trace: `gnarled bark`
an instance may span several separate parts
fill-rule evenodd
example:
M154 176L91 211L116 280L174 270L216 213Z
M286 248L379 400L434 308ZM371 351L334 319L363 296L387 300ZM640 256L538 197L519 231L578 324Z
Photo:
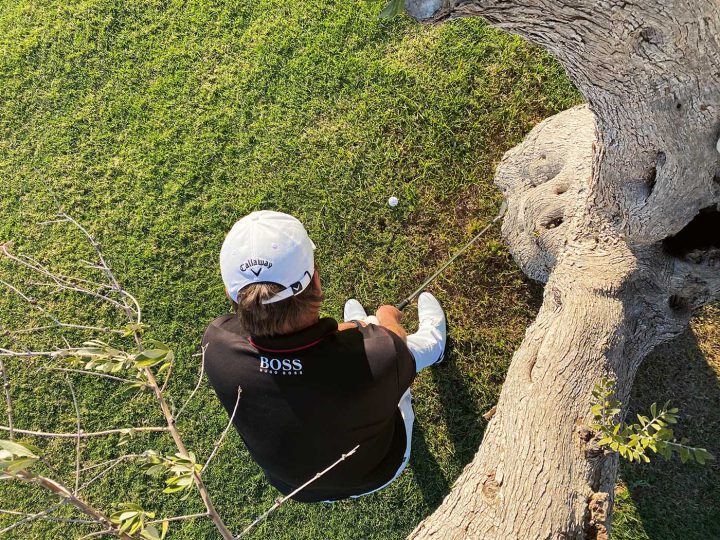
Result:
M480 449L442 505L411 534L409 538L554 539L595 539L608 537L618 456L597 449L595 434L588 428L592 386L604 375L617 378L619 399L626 402L638 365L655 346L683 331L694 309L720 297L718 250L720 244L720 155L716 147L720 133L720 4L709 0L621 1L597 0L409 0L407 9L418 18L439 21L449 17L480 15L496 25L541 44L554 53L589 104L569 110L538 125L518 147L507 153L497 171L495 180L510 204L502 232L516 260L530 277L547 282L541 310L513 358L495 414L489 424Z

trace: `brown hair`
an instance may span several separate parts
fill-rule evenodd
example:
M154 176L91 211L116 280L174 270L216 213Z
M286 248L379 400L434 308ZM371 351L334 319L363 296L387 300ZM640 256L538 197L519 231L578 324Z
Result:
M281 285L270 283L262 283L250 285L239 291L235 306L237 316L242 326L250 335L261 336L275 336L295 331L309 310L317 310L323 298L321 293L316 289L315 283L311 282L300 294L271 304L263 304L262 301L270 298L283 289Z

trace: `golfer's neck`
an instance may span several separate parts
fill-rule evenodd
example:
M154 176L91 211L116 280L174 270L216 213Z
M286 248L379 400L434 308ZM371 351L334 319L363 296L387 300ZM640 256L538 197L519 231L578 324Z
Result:
M285 334L293 333L301 331L317 323L319 319L319 308L308 311L302 318L293 328L288 330Z

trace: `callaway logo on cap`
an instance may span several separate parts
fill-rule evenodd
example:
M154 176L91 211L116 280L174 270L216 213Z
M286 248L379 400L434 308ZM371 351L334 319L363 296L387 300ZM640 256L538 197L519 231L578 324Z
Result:
M314 271L314 245L301 222L288 214L271 211L256 211L236 222L226 237L220 253L220 264L223 281L230 297L235 301L240 290L254 283L274 283L285 287L280 292L262 303L273 303L299 294L310 284Z

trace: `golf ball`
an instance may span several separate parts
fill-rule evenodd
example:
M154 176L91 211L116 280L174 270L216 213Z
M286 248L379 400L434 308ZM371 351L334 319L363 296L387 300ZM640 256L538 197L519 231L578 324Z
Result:
M399 201L397 197L393 196L391 196L388 200L388 205L391 207L395 207L397 206Z

